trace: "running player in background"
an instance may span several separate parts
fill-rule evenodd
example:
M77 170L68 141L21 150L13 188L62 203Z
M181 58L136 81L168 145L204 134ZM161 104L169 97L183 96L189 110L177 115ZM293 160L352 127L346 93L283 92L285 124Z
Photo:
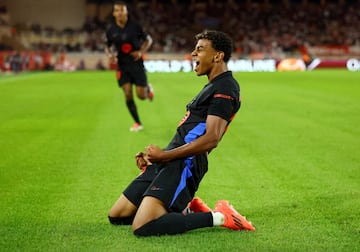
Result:
M133 83L136 87L136 94L139 99L143 100L147 98L152 101L154 97L153 89L147 80L146 71L144 67L142 56L149 49L152 44L152 39L150 35L144 32L142 27L137 23L133 21L129 18L127 6L125 2L119 1L115 1L113 8L113 14L115 21L109 27L106 32L106 42L105 51L111 63L115 63L117 60L117 79L119 87L121 87L124 93L127 107L135 123L130 129L130 131L138 131L143 129L134 99L133 92ZM115 47L115 52L112 48Z

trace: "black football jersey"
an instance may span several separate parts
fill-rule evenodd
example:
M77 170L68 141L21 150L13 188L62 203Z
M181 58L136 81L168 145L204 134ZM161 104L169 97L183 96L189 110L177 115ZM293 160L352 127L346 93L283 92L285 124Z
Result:
M229 71L218 76L205 86L200 92L187 106L187 111L185 116L180 122L174 137L166 149L172 149L182 145L193 141L206 133L206 119L208 115L216 115L228 121L228 125L232 120L240 107L240 88L238 83L233 77L231 72Z
M115 46L117 53L118 65L127 65L135 63L134 58L129 54L133 51L139 50L141 48L141 44L146 40L147 35L139 24L130 20L128 20L124 28L119 27L115 22L111 24L107 30L106 35L106 42L108 47Z

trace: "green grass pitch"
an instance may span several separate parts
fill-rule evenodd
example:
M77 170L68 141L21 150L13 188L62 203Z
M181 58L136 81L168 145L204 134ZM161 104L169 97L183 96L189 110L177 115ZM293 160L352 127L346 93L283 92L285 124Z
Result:
M197 194L213 207L218 199L227 199L257 227L256 232L235 232L220 227L195 230L182 235L144 238L135 238L129 226L115 227L107 223L107 212L125 187L138 172L134 160L135 153L152 143L164 147L174 134L176 126L185 113L185 106L207 81L205 77L196 77L194 73L150 73L148 77L157 92L154 102L136 100L144 127L142 132L130 133L131 119L126 109L122 91L117 87L114 72L30 73L14 76L0 76L0 251L271 251L360 251L360 72L317 70L312 72L278 73L234 73L241 86L242 106L219 147L209 155L209 171L203 181Z

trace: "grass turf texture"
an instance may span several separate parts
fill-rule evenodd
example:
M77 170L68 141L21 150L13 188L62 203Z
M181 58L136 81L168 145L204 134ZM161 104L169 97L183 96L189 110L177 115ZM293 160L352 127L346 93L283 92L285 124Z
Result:
M115 227L107 223L107 212L124 188L138 172L133 156L151 142L164 147L173 135L177 124L185 113L185 104L205 85L206 77L196 77L194 73L148 74L156 92L155 102L136 101L145 128L142 132L130 133L131 119L126 109L122 92L116 85L114 73L107 72L47 73L24 74L18 76L0 77L0 238L0 251L249 251L360 251L360 77L359 73L333 70L296 73L235 73L241 85L243 103L241 109L218 148L210 156L209 170L197 193L212 207L218 199L227 199L257 227L256 232L235 232L220 227L195 230L183 235L145 238L135 238L129 226Z

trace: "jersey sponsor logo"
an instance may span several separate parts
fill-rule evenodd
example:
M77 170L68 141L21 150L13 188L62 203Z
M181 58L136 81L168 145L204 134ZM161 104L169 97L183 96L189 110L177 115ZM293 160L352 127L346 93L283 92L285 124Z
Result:
M131 52L132 48L133 48L131 44L127 43L125 43L121 45L121 51L125 54L127 54Z

